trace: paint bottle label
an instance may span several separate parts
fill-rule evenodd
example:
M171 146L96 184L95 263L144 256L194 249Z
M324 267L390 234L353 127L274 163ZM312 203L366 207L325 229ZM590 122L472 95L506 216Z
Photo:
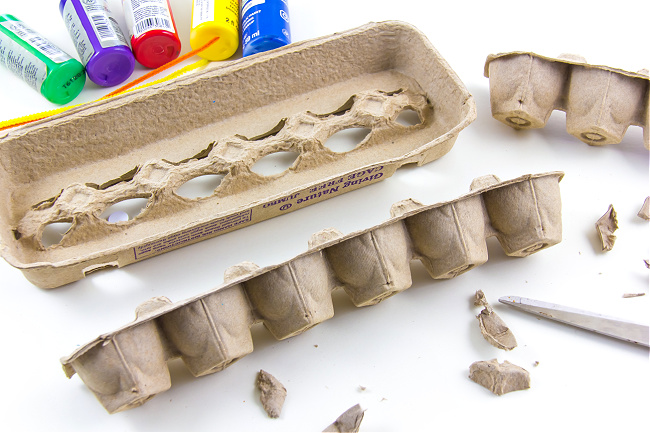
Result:
M192 29L193 29L204 23L213 22L224 23L238 30L239 26L239 4L238 0L193 0L192 19Z
M93 46L75 10L72 2L68 1L65 5L62 13L64 21L74 44L82 64L86 65L90 59L95 53Z
M137 38L151 30L163 30L175 33L167 0L139 0L137 1L125 1L123 2L128 29L131 33L130 37Z
M0 32L0 63L12 72L20 77L29 85L39 92L47 76L47 68L44 62L35 57L35 56L15 42L3 32ZM3 21L0 25L7 27Z
M97 36L101 46L105 48L122 45L129 45L117 22L110 14L105 0L93 1L82 1L81 4Z
M215 17L214 4L214 0L194 0L193 6L192 27L193 28L203 23L213 21Z
M56 63L62 63L71 59L69 55L51 43L45 38L20 21L2 21L0 24L6 29L27 43L41 53Z

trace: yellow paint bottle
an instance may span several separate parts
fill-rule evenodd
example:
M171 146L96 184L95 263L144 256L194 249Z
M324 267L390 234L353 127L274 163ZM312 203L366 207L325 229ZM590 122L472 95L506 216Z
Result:
M200 48L216 37L220 38L208 48L198 55L208 60L223 60L232 56L237 50L239 43L239 0L193 0L192 15L192 23L190 37L190 43L193 50Z

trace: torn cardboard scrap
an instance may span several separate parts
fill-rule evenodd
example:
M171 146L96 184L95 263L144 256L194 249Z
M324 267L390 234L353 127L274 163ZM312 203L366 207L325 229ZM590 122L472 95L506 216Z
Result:
M551 58L528 52L518 51L487 56L484 75L490 78L490 97L493 117L498 120L516 129L543 128L554 109L566 111L567 131L585 143L592 145L603 145L619 143L630 125L637 125L644 129L643 141L646 148L650 150L650 98L648 98L650 84L647 69L636 73L605 66L591 65L578 56L563 55L558 58Z
M404 163L421 165L438 159L451 149L459 132L476 118L475 101L449 66L419 30L400 22L372 23L353 30L294 44L256 56L222 64L212 63L203 70L170 81L66 111L62 114L12 130L0 140L0 204L0 239L2 256L38 287L51 288L75 281L96 270L123 266L285 213L390 177ZM327 146L328 139L340 131L361 126L370 132L349 152L336 152ZM207 174L222 181L207 198L188 198L178 193L181 186ZM146 207L126 222L101 218L113 205L135 199L144 200ZM254 167L261 159L286 152L296 158L284 172L269 175L259 174ZM53 224L68 224L58 243L42 243L43 232ZM414 112L420 123L404 126L397 118L404 113Z
M493 346L507 351L514 349L517 345L514 335L502 319L495 313L490 305L487 301L483 292L479 290L475 293L474 306L482 306L484 308L477 317L482 335Z
M344 432L356 433L358 432L364 415L364 411L359 404L357 404L346 411L333 423L324 430L322 432L346 433Z
M260 400L269 417L274 418L279 418L287 393L286 388L272 375L262 370L259 371L256 384L260 392Z
M650 220L650 195L648 198L647 196L642 206L637 215L641 218L646 220Z
M495 359L488 361L477 361L470 366L470 379L482 386L488 389L493 393L499 396L513 391L528 389L530 388L530 377L528 371L518 366L505 361L501 364Z
M482 290L477 290L475 293L473 302L474 306L487 308L490 306Z
M602 246L602 251L611 251L615 243L616 237L613 233L618 229L617 215L611 203L607 211L596 223L596 227Z
M248 262L227 271L225 284L211 291L174 304L162 297L140 310L135 321L80 347L61 361L68 378L77 373L108 411L112 413L138 406L171 386L167 360L179 357L195 377L220 371L254 350L250 327L261 320L275 338L282 339L297 335L334 315L331 291L342 287L356 306L373 305L411 286L410 260L420 259L433 279L452 278L487 261L486 237L496 236L507 255L524 257L560 242L562 237L559 183L563 173L551 173L523 176L509 181L494 183L497 179L491 176L473 184L479 188L455 200L407 210L400 206L393 208L393 217L384 223L365 230L345 235L335 230L325 230L312 237L308 251L286 262L263 268Z

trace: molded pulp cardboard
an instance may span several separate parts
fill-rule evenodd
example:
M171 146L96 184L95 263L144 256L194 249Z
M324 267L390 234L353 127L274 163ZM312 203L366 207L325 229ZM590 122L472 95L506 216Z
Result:
M259 321L279 340L295 336L332 317L334 313L331 291L342 287L357 307L373 305L410 287L412 283L410 261L419 258L433 279L450 279L488 261L486 238L496 236L507 256L524 257L560 242L562 238L561 207L559 184L563 173L552 172L500 182L493 175L480 178L472 182L472 192L453 201L426 206L410 199L393 205L390 220L371 228L346 235L331 228L312 235L307 252L278 265L261 268L247 261L226 270L225 284L211 291L177 303L163 297L154 298L137 308L135 321L117 330L100 336L61 360L66 376L71 377L77 372L110 414L136 407L172 386L166 360L180 357L190 372L196 377L220 371L254 350L250 326Z
M551 58L528 52L511 52L487 56L484 75L490 78L490 93L492 112L494 118L516 129L531 129L544 127L553 110L561 110L566 112L567 131L585 143L592 145L603 145L619 143L630 125L636 125L644 128L644 146L650 150L650 81L647 70L631 72L605 66L591 65L578 56L568 55Z
M224 64L213 63L203 70L168 82L94 103L10 131L0 141L0 253L38 287L51 288L75 281L94 271L128 264L285 213L389 177L403 164L426 164L449 152L459 132L476 118L475 101L453 71L419 30L400 22L371 23L349 31L301 43ZM178 187L202 175L222 176L220 184L209 197L192 199L178 195ZM341 130L366 127L370 133L350 152L335 152L326 146L327 139ZM259 175L252 167L263 158L281 152L293 152L296 161L281 174ZM130 199L146 199L144 211L126 221L110 221L101 216L113 205ZM43 232L54 223L70 226L57 244L45 245ZM405 126L396 121L401 112L414 110L420 123Z

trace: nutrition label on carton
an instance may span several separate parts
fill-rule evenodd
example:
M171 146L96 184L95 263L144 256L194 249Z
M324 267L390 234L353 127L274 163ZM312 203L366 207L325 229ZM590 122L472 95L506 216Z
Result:
M227 216L171 235L153 242L143 245L134 248L135 259L138 260L164 252L204 238L211 237L221 232L251 221L253 211L249 209L244 211Z

